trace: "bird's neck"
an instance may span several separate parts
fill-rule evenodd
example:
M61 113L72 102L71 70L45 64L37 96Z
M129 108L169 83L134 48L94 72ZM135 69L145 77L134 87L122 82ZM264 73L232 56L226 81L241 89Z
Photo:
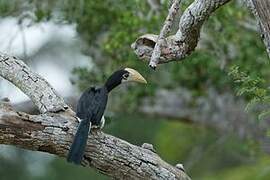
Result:
M121 82L120 80L120 82L116 81L112 78L109 78L106 82L104 86L105 86L108 92L109 92L119 85Z

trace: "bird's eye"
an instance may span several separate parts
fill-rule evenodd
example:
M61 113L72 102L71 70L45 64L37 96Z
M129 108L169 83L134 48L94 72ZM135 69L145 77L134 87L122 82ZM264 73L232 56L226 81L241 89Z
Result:
M129 76L129 74L127 73L125 74L123 74L123 79L127 80L127 79Z

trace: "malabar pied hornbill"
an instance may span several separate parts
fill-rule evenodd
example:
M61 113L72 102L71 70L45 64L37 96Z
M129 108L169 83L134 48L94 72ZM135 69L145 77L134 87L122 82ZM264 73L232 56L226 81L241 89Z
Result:
M91 87L86 90L81 96L78 102L77 106L76 115L80 120L80 122L68 155L67 160L68 161L76 164L80 164L82 160L87 141L88 135L91 128L100 128L100 129L104 126L105 120L103 116L107 103L108 95L111 90L122 83L128 82L132 82L147 83L143 76L135 70L130 68L125 68L115 72L111 75L103 86L98 88L96 87Z

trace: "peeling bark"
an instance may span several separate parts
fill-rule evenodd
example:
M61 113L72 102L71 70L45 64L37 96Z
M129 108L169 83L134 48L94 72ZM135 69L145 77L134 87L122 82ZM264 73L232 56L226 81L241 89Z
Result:
M62 157L66 157L73 139L78 124L73 111L67 106L62 98L58 96L48 82L38 75L30 70L22 61L8 55L0 54L0 75L4 78L10 81L28 95L41 112L47 112L39 115L31 115L26 113L14 111L8 102L0 102L0 143L4 144L17 146L29 150L47 152ZM170 165L164 161L152 150L148 148L138 147L118 138L111 136L99 131L92 131L89 136L85 153L82 163L83 166L92 167L102 173L117 179L179 179L183 180L190 179L181 168L175 167Z

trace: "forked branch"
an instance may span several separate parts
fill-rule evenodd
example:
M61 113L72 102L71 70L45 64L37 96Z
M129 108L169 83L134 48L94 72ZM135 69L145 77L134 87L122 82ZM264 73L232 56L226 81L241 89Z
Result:
M187 56L196 48L200 35L200 30L203 24L214 11L225 4L231 0L195 0L184 12L180 19L179 26L177 33L174 35L166 37L163 44L167 44L160 47L160 53L156 54L159 56L153 55L155 57L159 57L159 62L154 57L154 62L163 63L167 63L172 61L184 59ZM156 46L160 46L157 43L160 38L157 37L162 37L164 31L161 31L161 35L150 34L146 34L139 37L131 46L134 51L139 58L146 60L150 60L154 50ZM166 27L166 22L164 24Z

